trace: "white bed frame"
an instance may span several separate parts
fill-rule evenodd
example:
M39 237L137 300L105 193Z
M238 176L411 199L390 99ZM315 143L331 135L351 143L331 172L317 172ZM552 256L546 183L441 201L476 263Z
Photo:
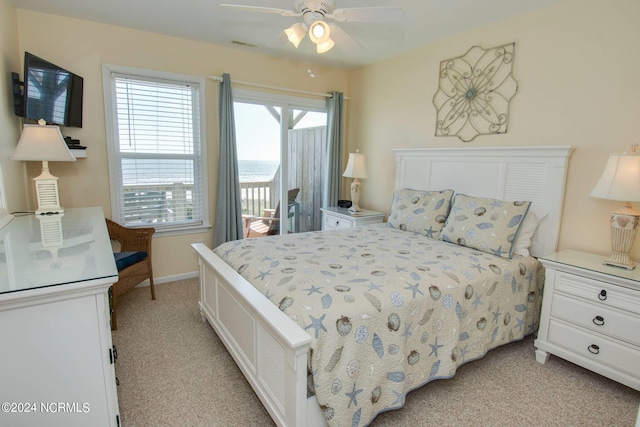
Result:
M325 421L315 397L307 398L307 352L312 339L309 335L206 246L199 243L191 245L199 256L201 298L199 304L202 318L210 323L231 354L276 424L280 426L326 426ZM534 211L543 219L535 235L530 252L536 257L556 251L563 202L567 165L572 149L568 146L540 146L536 147L467 147L444 149L393 149L396 160L396 188L430 189L437 190L448 188L467 195L496 198L506 200L531 200Z

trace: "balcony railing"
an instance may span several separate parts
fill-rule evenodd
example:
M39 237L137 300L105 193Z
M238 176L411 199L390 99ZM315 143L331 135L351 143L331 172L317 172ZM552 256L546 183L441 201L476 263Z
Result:
M178 221L192 219L191 215L193 200L193 184L174 183L169 185L148 185L143 188L138 186L124 187L124 206L126 222L130 224L135 223L145 224ZM242 213L261 217L265 208L274 208L271 204L271 195L276 193L274 180L268 181L246 182L240 183L242 206Z
M262 216L262 213L265 208L275 208L271 204L271 195L275 193L275 183L272 179L268 181L240 182L240 188L242 209L242 213L257 216Z
M174 183L168 184L137 186L124 186L124 213L126 224L152 224L156 223L188 221L193 219L193 203L194 189L193 184Z

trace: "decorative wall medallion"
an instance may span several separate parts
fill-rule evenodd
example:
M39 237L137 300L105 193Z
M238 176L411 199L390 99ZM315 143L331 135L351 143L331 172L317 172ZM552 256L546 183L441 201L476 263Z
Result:
M440 62L439 87L433 98L433 103L437 110L436 136L456 136L467 143L479 135L507 133L509 103L517 90L517 83L512 74L515 42L486 50L474 45L462 56Z

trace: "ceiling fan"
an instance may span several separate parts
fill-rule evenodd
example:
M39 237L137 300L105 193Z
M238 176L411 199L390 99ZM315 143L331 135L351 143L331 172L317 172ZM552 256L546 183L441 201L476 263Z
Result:
M329 51L338 43L339 47L347 53L363 47L345 31L338 26L335 22L365 22L388 23L400 23L404 21L404 10L399 7L360 7L335 9L336 0L294 0L292 10L265 7L230 4L219 4L222 7L239 11L268 13L289 17L301 17L302 21L294 24L284 30L289 41L297 48L308 32L311 41L316 44L317 53L321 54ZM336 21L328 23L324 20L331 20Z

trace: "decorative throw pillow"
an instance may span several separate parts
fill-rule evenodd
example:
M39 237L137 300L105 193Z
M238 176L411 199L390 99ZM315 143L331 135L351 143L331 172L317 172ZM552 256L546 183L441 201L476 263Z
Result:
M509 202L495 199L474 197L456 194L451 211L439 239L479 250L505 258L512 258L513 246L522 223L529 209L531 202L527 201L521 201Z
M393 202L388 219L388 226L406 231L422 234L434 239L438 239L449 212L453 190L431 191L426 191L407 189L399 189L394 192Z

